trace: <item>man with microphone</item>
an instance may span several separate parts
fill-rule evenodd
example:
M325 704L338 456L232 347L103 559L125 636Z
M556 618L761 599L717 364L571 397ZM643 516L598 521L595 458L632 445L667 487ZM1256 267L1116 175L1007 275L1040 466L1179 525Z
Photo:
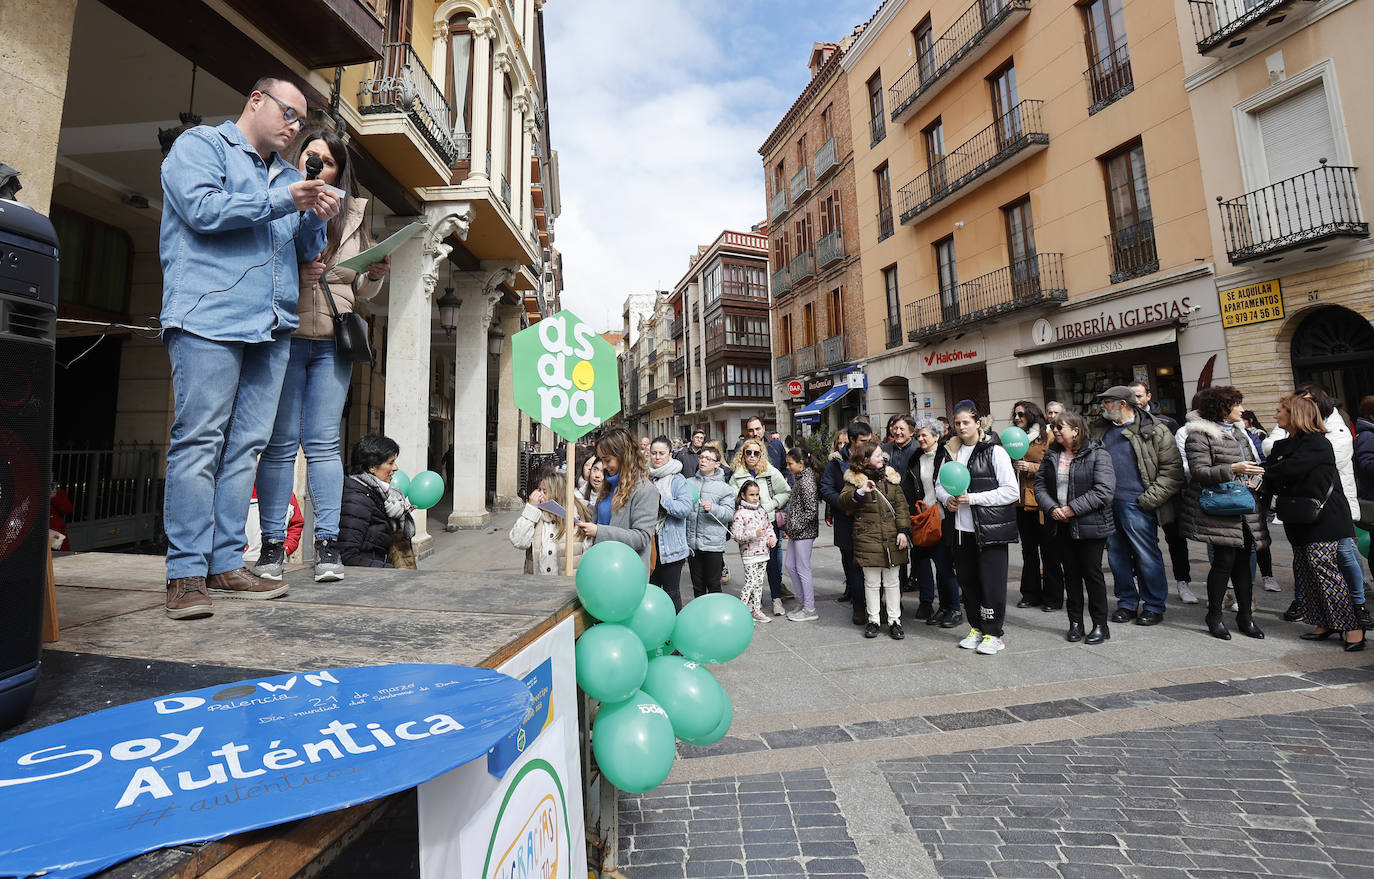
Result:
M285 585L261 581L244 567L242 550L256 462L270 436L294 330L300 275L325 247L326 221L339 211L339 200L319 180L307 180L278 154L295 138L304 122L308 103L300 90L287 79L267 77L256 82L237 121L189 129L176 140L160 171L164 197L160 235L160 257L164 278L160 319L173 373L174 413L166 475L164 525L168 541L166 614L175 620L211 615L213 599L271 599L286 593Z

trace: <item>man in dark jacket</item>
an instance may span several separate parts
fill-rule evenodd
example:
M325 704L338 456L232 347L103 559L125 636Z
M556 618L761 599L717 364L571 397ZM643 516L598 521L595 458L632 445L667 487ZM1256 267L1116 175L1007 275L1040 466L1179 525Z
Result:
M1164 536L1169 552L1173 576L1177 583L1179 596L1184 603L1196 604L1197 600L1191 589L1191 571L1188 542L1182 534L1180 520L1176 517L1171 521L1161 523ZM1154 401L1148 385L1138 380L1129 386L1133 394L1136 408L1146 412L1160 422L1177 437L1180 427L1178 422L1161 412L1159 404Z
M698 456L706 441L706 435L703 429L699 428L693 431L690 444L680 449L674 454L674 458L682 464L682 475L684 479L690 479L698 473Z
M820 494L830 507L833 519L834 541L841 554L841 559L845 580L845 595L852 603L852 623L861 626L867 623L866 603L862 570L853 560L853 517L839 507L839 497L845 486L844 476L847 470L850 452L859 441L871 437L872 429L866 421L854 420L847 425L850 446L830 455L820 485Z
M882 448L889 460L889 464L898 474L906 474L908 464L913 453L919 448L914 440L915 428L915 420L908 413L894 417L889 430L892 440L884 443ZM914 590L910 577L910 564L904 562L899 567L900 592L906 593Z
M1103 412L1091 425L1093 438L1100 440L1111 456L1117 482L1113 506L1116 532L1108 539L1107 550L1118 606L1110 618L1114 623L1135 620L1137 625L1155 625L1163 619L1168 586L1158 539L1158 526L1174 521L1174 503L1185 482L1183 466L1174 435L1161 422L1135 405L1135 394L1128 386L1114 386L1098 396Z

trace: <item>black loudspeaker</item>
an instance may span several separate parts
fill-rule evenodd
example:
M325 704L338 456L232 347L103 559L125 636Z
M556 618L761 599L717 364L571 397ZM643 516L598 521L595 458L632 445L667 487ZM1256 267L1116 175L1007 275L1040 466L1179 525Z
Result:
M50 220L25 205L0 198L0 730L17 724L27 712L37 686L40 659L48 538L53 402L55 335L58 289L58 242Z

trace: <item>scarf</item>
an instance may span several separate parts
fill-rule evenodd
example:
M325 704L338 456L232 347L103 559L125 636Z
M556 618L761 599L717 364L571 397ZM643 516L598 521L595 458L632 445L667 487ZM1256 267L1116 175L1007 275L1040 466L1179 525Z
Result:
M1035 443L1041 437L1040 425L1035 423L1027 433L1028 441L1031 443Z
M672 489L673 476L680 474L683 468L680 461L670 458L661 468L650 468L648 472L650 477L655 483L663 500L672 500Z
M401 532L408 540L415 535L415 524L409 513L409 509L404 495L390 483L383 482L369 471L351 476L363 486L373 489L382 496L384 513L393 525L393 530Z
M612 511L612 501L620 476L616 475L605 475L605 483L607 487L606 494L596 505L597 519L598 525L608 525L611 519Z

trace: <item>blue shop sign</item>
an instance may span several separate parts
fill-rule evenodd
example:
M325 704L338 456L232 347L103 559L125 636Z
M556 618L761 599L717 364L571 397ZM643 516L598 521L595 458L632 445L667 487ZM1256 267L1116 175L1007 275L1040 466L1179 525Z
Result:
M415 786L481 756L519 727L531 710L531 692L524 682L498 672L461 666L409 664L335 669L243 681L110 708L0 742L0 876L83 877L142 853L173 845L209 840L348 807Z

